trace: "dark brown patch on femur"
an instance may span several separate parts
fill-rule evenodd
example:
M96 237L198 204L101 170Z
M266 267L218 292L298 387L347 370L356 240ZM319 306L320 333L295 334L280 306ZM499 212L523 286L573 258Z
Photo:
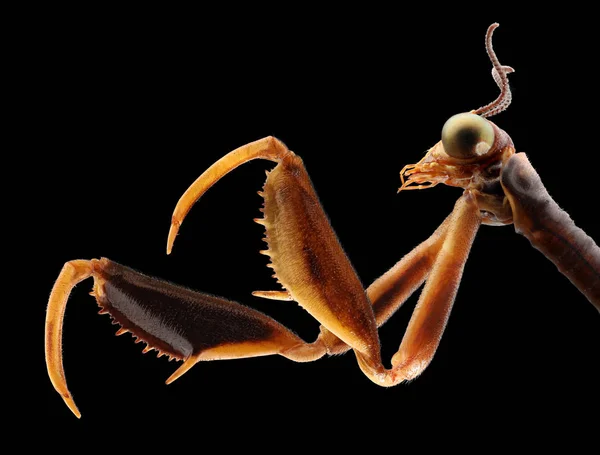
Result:
M105 264L101 271L101 276L105 280L103 296L98 299L101 307L110 313L116 322L152 347L173 357L183 359L215 346L231 343L269 339L273 333L275 321L259 312L222 298L198 292L144 275L132 269L105 259Z

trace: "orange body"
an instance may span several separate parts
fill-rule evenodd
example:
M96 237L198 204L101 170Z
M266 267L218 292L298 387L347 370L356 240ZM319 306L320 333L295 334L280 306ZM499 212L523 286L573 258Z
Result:
M121 327L116 334L130 333L147 344L144 353L152 349L184 362L167 380L167 384L177 379L199 361L238 358L278 354L295 361L306 362L352 349L362 371L376 384L389 387L418 376L430 364L442 338L455 299L472 243L481 224L498 225L514 224L518 232L524 234L600 311L600 249L550 197L524 154L516 154L511 137L486 118L505 109L512 99L506 76L514 70L499 63L490 42L497 24L491 25L486 35L486 49L493 65L492 74L502 93L495 101L479 109L451 117L442 128L442 140L428 151L422 160L401 170L402 190L429 188L441 183L465 189L441 227L365 290L325 213L300 157L272 136L239 147L210 166L183 194L174 211L166 249L169 254L185 216L206 191L232 170L253 159L264 159L278 163L268 175L261 194L264 198L264 218L254 220L265 227L268 249L262 252L272 258L270 266L283 289L253 292L259 297L297 302L322 324L318 339L309 344L270 317L236 302L181 287L146 275L106 259L68 261L64 266L51 292L46 319L46 359L51 382L75 415L81 416L67 387L62 361L62 328L68 295L77 283L90 277L94 278L94 293L102 313L108 313ZM425 284L391 368L383 367L377 330L421 284Z

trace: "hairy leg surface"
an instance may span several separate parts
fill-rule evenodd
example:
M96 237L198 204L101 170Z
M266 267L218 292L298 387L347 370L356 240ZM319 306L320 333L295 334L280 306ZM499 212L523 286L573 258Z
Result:
M269 173L262 192L265 201L264 218L256 220L265 227L268 249L264 251L271 259L275 276L287 294L269 291L261 291L257 294L272 297L290 297L297 302L338 338L376 363L380 363L380 349L376 323L372 306L361 283L328 220L301 159L278 140L271 136L235 149L208 168L188 189L175 207L168 245L170 251L174 234L184 219L179 215L188 213L192 205L218 180L244 162L257 158L265 158L279 163Z
M53 384L73 412L80 415L67 388L62 361L61 337L64 312L70 292L77 283L89 277L94 277L94 294L103 314L107 313L122 327L116 334L130 333L148 345L143 352L153 349L185 362L166 382L172 382L201 360L231 359L276 354L301 362L316 360L326 353L335 354L354 349L360 367L367 376L379 385L388 386L416 376L429 364L438 345L450 312L470 247L480 222L479 212L473 197L467 193L458 201L453 212L430 238L413 250L365 291L328 221L300 158L274 138L266 138L231 152L206 171L182 197L175 211L169 237L169 250L184 216L201 195L225 174L249 159L266 158L278 163L267 179L263 193L265 200L265 218L256 220L266 228L269 248L263 252L271 257L275 276L284 287L282 291L259 291L254 295L283 300L295 300L323 324L320 336L314 343L306 343L287 328L264 314L223 298L192 291L140 273L106 259L86 261L80 260L67 262L53 288L48 307L46 330L46 355L49 374ZM382 325L422 283L426 278L427 282L399 350L392 360L392 370L386 370L381 363L377 326Z
M371 284L367 289L367 296L372 303L377 325L380 328L426 280L442 246L450 225L450 215L431 236L408 253L389 270ZM328 353L332 355L338 355L346 352L352 348L346 344L323 326L319 337L327 347Z
M472 242L481 222L478 206L473 196L467 192L458 201L452 214L429 240L425 242L373 285L371 292L376 299L377 321L373 308L322 207L301 159L276 139L269 137L236 149L211 166L186 192L195 198L182 197L174 213L187 213L192 205L218 180L244 161L254 158L247 150L262 150L262 155L277 156L278 165L269 173L262 193L265 199L264 218L256 221L266 227L268 249L264 253L271 257L274 276L283 287L284 291L257 291L254 295L285 300L295 300L324 326L319 340L324 340L330 353L343 352L346 348L335 341L336 337L355 351L360 366L367 376L378 384L388 386L417 376L429 364L438 345L453 303ZM392 370L386 370L381 363L377 325L384 322L425 279L432 264L433 269L416 308L399 351L394 357Z
M155 348L161 356L165 354L184 363L166 382L170 383L181 376L198 361L242 358L278 354L298 362L313 361L326 354L326 348L320 341L311 344L307 343L281 324L264 314L235 302L211 295L194 291L146 275L104 258L99 260L79 260L66 262L53 288L48 305L46 324L46 358L49 375L54 386L77 417L80 414L67 387L62 358L62 328L66 304L72 289L79 282L89 277L94 279L93 295L101 309L100 313L108 313L114 321L120 325L117 335L129 332L140 341L147 343L144 353Z
M392 358L392 368L388 371L381 365L374 364L360 353L356 353L357 360L363 372L374 382L383 386L392 386L404 381L413 379L423 372L431 361L438 347L449 317L458 289L466 261L476 234L481 223L481 216L475 199L468 191L457 202L448 222L447 231L441 247L420 297L398 351Z

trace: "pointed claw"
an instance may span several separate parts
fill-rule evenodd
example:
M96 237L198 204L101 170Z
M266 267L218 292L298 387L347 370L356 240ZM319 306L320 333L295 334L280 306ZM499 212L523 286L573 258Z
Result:
M167 254L171 253L175 238L184 219L194 204L201 198L203 194L219 180L228 173L242 164L251 160L259 158L279 162L283 156L290 153L282 143L273 137L267 137L238 148L226 155L211 166L189 187L179 200L175 208L172 218L167 245Z
M81 415L68 389L64 371L62 355L62 331L66 304L72 289L76 284L93 275L93 261L81 260L66 262L53 287L49 300L46 316L45 355L49 377L55 389L61 396L71 411L80 419Z
M68 391L66 395L60 395L62 396L64 401L68 407L79 420L81 418L81 414L76 405L73 399L69 393L68 394Z
M166 384L169 385L188 371L192 367L196 364L198 360L198 356L192 356L185 360L184 363L166 380Z
M251 293L254 296L272 300L291 301L295 300L288 291L255 291Z
M174 242L179 230L180 224L180 222L174 219L173 219L169 230L167 246L167 255L171 254Z

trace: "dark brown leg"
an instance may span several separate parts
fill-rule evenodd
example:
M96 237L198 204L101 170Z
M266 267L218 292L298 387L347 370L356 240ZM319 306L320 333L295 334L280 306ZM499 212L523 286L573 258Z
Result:
M108 313L121 327L117 335L129 332L140 341L144 341L147 345L143 352L153 349L185 363L166 381L172 382L183 374L197 362L205 360L230 359L278 354L293 360L301 362L316 360L326 354L326 347L320 342L308 344L285 327L266 315L237 303L207 294L197 292L145 275L107 259L71 261L65 264L53 288L48 305L46 324L46 356L49 375L54 386L76 416L80 414L67 388L62 359L62 328L65 309L70 292L77 283L91 276L95 279L93 293L103 313Z

